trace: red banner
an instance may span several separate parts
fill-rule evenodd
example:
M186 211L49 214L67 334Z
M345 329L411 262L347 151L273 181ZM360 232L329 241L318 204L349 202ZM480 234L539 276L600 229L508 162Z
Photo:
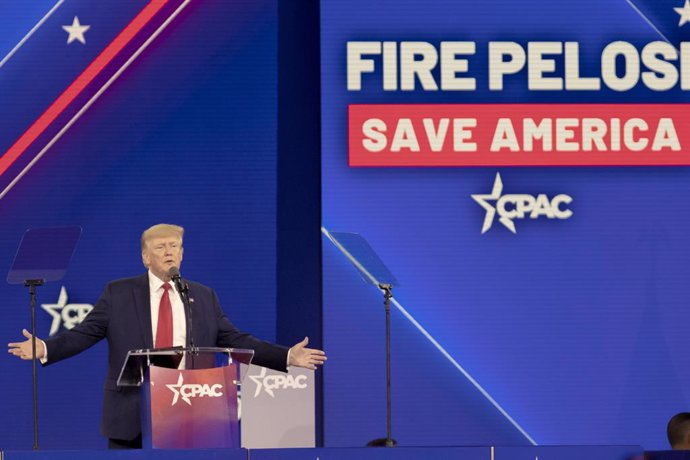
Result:
M349 165L355 167L406 167L427 166L448 167L481 166L690 166L690 110L683 104L351 104L349 108Z

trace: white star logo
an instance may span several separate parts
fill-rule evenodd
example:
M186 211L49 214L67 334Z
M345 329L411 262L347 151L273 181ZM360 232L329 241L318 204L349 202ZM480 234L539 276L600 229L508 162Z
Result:
M180 389L183 384L183 375L180 373L176 384L166 384L166 387L172 391L174 395L173 400L171 405L175 405L180 397ZM187 396L182 395L182 400L191 406L191 402Z
M45 311L51 315L52 321L50 330L49 335L51 336L55 334L59 329L62 317L60 312L65 306L67 302L67 295L66 290L64 286L62 286L58 299L57 304L42 304L41 306Z
M86 43L84 33L90 29L90 25L81 25L77 16L75 16L72 25L68 26L63 24L62 28L68 33L67 45L76 40L84 44Z
M481 233L484 234L491 228L496 211L495 206L490 205L487 201L497 201L500 199L503 187L502 181L499 173L497 173L491 194L474 194L470 196L481 206L486 210L486 214L483 224ZM513 233L516 233L515 225L509 218L502 217L498 220Z
M51 315L52 319L51 327L49 333L50 337L59 331L61 324L67 329L71 329L84 320L84 319L93 308L91 304L67 304L68 298L66 288L62 285L58 300L56 304L42 304L41 306L47 313Z
M675 12L679 14L680 16L678 27L682 26L686 23L690 22L690 0L685 0L685 4L682 8L678 7L674 7Z
M249 376L250 379L255 382L257 386L254 397L258 397L260 393L263 386L263 381L266 376L266 368L262 368L260 374L255 376ZM271 388L266 387L265 390L271 397L274 397L274 394Z

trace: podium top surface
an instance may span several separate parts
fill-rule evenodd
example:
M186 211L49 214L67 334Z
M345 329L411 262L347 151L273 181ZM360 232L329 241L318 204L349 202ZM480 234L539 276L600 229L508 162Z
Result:
M169 348L137 349L130 350L127 356L163 356L187 352L194 352L199 354L210 353L225 353L236 354L238 358L245 356L253 357L254 351L249 349L245 349L222 347L196 347L192 348L188 347L171 347Z
M129 351L122 368L117 382L117 386L140 386L143 382L148 367L152 365L156 366L176 369L184 359L184 369L200 369L243 364L250 365L254 355L254 350L233 348L213 347L196 347L192 348L172 347L173 348L149 349L137 349ZM243 375L241 375L237 384L243 380Z

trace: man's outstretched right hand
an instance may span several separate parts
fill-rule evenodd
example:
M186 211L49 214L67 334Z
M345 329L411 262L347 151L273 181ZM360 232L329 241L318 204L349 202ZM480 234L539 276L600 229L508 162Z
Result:
M13 355L18 357L24 360L28 360L32 359L32 340L31 342L32 335L25 329L23 329L22 333L27 340L22 342L10 343L8 345L8 352ZM36 340L36 358L40 360L45 356L45 348L44 342L37 337Z

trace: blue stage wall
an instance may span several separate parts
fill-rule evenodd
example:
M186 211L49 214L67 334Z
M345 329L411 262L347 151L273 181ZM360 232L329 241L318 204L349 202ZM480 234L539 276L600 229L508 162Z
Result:
M614 150L586 152L582 131L573 134L573 153L554 144L549 152L493 150L483 143L472 150L452 149L477 143L489 117L522 111L526 118L541 106L549 117L569 117L579 124L603 107L623 121L636 117L654 126L661 117L671 117L679 134L688 131L688 85L681 85L679 74L688 73L688 53L679 61L678 52L690 26L682 17L683 1L492 1L321 1L322 137L322 223L326 232L357 232L366 239L399 281L392 313L393 436L402 445L515 444L634 444L665 449L665 426L672 414L688 409L690 371L683 356L689 347L687 273L690 245L687 230L690 144L653 152L621 149L623 159L607 161ZM365 284L345 255L323 236L324 345L331 354L325 378L325 441L327 446L361 445L385 434L384 298L376 288ZM511 59L489 61L489 49L502 41L524 48L526 62L505 74L503 89L489 87L491 70ZM654 55L667 66L662 72L648 55L626 63L623 56L603 58L606 46L621 40L637 55L649 43L676 50L675 57ZM441 112L479 123L476 130L447 131L444 150L435 151L432 142L440 133ZM553 200L559 195L568 202L559 218L546 209L520 217L515 200ZM566 76L599 77L600 89L539 89L542 77L563 85ZM444 77L442 43L472 42L474 49L447 58ZM631 89L610 88L601 77L620 78L630 72ZM565 57L564 42L577 43L581 52ZM545 41L558 45L543 55L533 51ZM649 84L652 79L668 76L668 89ZM666 156L678 153L678 164L660 167ZM401 125L381 123L407 118L416 132ZM403 58L404 42L417 53ZM660 115L649 106L629 104L660 103ZM472 77L475 87L454 88ZM441 156L456 167L439 167ZM421 124L424 115L432 122L427 131ZM368 129L355 114L373 122ZM523 146L522 127L516 137Z
M138 240L142 230L158 222L178 223L187 229L182 274L215 288L228 315L237 326L267 340L276 340L276 147L277 107L277 3L273 0L234 1L207 0L189 3L158 37L0 201L0 267L9 268L21 236L27 227L81 224L84 231L65 280L38 288L37 334L44 337L50 331L51 317L39 304L57 304L62 285L66 290L69 304L94 304L107 280L144 273ZM0 69L0 153L4 153L116 35L148 2L92 2L79 0L60 3L55 11ZM106 349L104 342L74 359L39 370L41 447L48 449L105 448L105 442L99 432L103 380L105 375ZM32 447L31 366L6 354L0 366L0 449ZM6 2L1 5L0 55L4 56L58 2ZM0 334L6 342L20 340L22 328L29 328L29 297L24 286L0 285L3 309ZM0 178L3 191L33 155L68 121L62 116ZM69 44L62 26L72 24L74 16L90 28L85 34L86 44L75 41ZM64 114L71 116L86 102L78 97ZM183 2L169 1L161 12L167 15ZM86 93L105 82L96 78Z
M348 104L469 104L613 104L664 103L674 110L688 99L686 89L652 90L641 83L627 91L530 91L526 68L507 78L504 91L488 90L486 51L489 42L571 41L581 44L581 76L596 76L603 46L622 39L639 48L655 40L680 45L690 24L679 25L681 2L472 2L330 1L321 3L321 123L317 119L319 95L313 67L318 61L315 32L318 7L304 2L291 9L273 0L226 2L207 0L188 3L161 34L14 186L12 182L107 79L100 76L0 177L0 266L9 267L23 230L34 226L82 224L84 233L65 281L39 288L39 304L56 304L64 285L68 304L94 304L105 281L142 272L138 238L143 228L163 220L186 226L184 275L215 287L227 312L238 326L268 340L296 341L303 326L311 336L321 336L316 231L320 186L323 191L322 224L327 231L353 231L363 234L400 281L393 310L393 434L402 446L533 444L642 444L649 449L665 449L664 428L669 417L687 406L685 351L687 231L686 166L407 168L348 168ZM2 4L0 63L0 153L4 153L137 13L144 4L41 1ZM344 255L323 237L323 344L330 356L324 373L324 444L330 447L359 446L385 434L385 405L382 295L364 283ZM478 45L468 73L480 83L476 91L421 91L383 91L379 57L374 72L362 74L363 91L346 90L346 43L350 41L422 41L437 47L442 41L472 41ZM106 349L102 343L76 359L40 370L41 446L47 449L97 449L106 446L98 432ZM1 449L31 447L30 365L7 356L0 367ZM570 196L568 219L514 219L515 235L496 217L487 233L480 233L487 213L471 195L491 194L499 172L505 194ZM0 286L4 309L0 333L10 342L29 324L28 296L22 286ZM87 26L86 43L70 42L63 28L76 17ZM13 47L54 6L54 12L11 57ZM289 27L299 28L300 7L305 8L303 34L287 47ZM51 316L39 307L38 332L44 336L51 329ZM161 0L163 16L185 3ZM553 54L557 67L546 76L563 76L564 60ZM644 152L632 158L640 164L660 159ZM323 150L321 179L317 172L319 143ZM124 62L114 59L109 76ZM677 119L681 137L685 119ZM311 75L299 80L302 67Z

